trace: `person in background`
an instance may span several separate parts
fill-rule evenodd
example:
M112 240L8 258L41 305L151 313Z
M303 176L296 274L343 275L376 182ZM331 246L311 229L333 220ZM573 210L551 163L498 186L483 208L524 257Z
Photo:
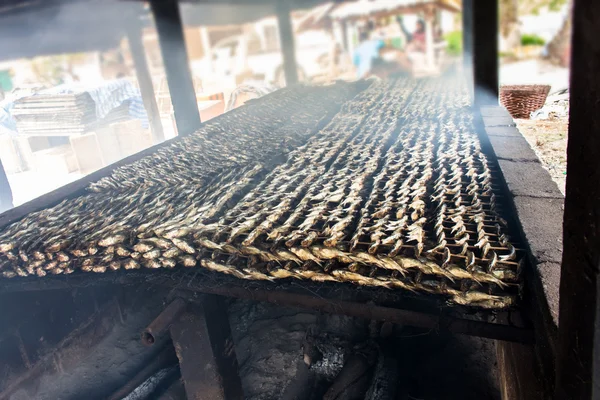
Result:
M425 24L423 20L418 20L416 29L414 33L412 33L411 38L407 45L406 52L418 52L425 53L426 47Z
M380 57L380 51L384 46L383 40L379 39L369 39L370 33L367 29L360 32L359 39L360 45L354 50L353 61L354 64L357 68L357 78L361 79L367 76L371 72L374 61Z
M408 33L403 23L399 20L400 25L407 37L407 44L405 47L404 52L399 58L399 62L409 70L414 72L417 69L424 68L426 57L426 28L424 20L418 20L417 23L416 30L412 33Z

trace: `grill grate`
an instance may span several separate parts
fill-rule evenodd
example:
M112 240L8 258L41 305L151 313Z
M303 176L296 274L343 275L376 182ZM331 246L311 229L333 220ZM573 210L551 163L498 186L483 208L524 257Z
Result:
M245 107L216 122L205 124L200 132L120 170L92 185L88 194L31 215L0 234L4 277L70 273L78 270L100 272L120 269L194 267L198 266L244 279L272 281L285 278L333 281L443 295L456 304L496 309L512 307L518 298L522 258L507 234L507 224L502 218L493 168L480 147L462 84L438 80L376 82L344 105L324 128L318 121L354 92L354 87L341 85L328 89L288 89L262 103ZM293 148L286 161L273 162L274 156Z

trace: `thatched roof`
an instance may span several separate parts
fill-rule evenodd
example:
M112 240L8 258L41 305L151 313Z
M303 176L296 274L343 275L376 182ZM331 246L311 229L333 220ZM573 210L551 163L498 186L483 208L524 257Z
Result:
M331 12L330 17L336 19L355 19L367 17L377 17L409 11L417 11L421 10L426 6L431 5L453 11L459 11L461 8L460 1L450 0L360 0L358 1L345 3L338 6Z

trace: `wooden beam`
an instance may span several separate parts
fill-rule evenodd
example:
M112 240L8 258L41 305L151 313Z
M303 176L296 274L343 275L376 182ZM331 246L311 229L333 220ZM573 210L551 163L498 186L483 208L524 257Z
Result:
M573 10L570 91L570 109L567 157L567 175L563 239L564 247L561 272L557 380L557 398L572 399L588 399L600 397L600 277L600 176L600 74L600 1L575 0Z
M285 76L286 84L288 86L298 83L298 76L293 29L289 4L286 0L277 1L277 13L279 33L281 50L283 55L283 68Z
M136 75L145 109L147 113L154 143L160 143L165 139L159 111L156 101L156 97L151 76L145 54L143 43L143 32L141 26L132 24L127 31L129 47L134 63Z
M238 367L228 317L226 306L222 298L215 296L206 296L201 307L189 307L187 312L182 315L180 319L171 326L171 335L180 364L180 368L188 399L207 400L227 399L231 400L244 398L238 371Z
M178 291L177 295L189 301L195 301L196 293L209 294L258 301L264 301L285 306L315 310L335 315L343 315L380 321L388 321L400 324L439 331L524 343L531 343L533 339L533 332L530 328L489 322L483 319L462 318L473 309L466 308L448 307L443 298L424 296L413 296L401 291L382 291L378 288L370 288L364 287L357 291L355 285L340 283L324 283L302 282L302 286L292 282L281 282L276 285L270 283L245 281L218 273L207 272L197 267L195 271L184 269L177 271L120 271L116 273L59 275L55 276L4 279L0 281L0 293L19 291L69 289L94 285L138 285L143 284L163 286L181 290L181 281L187 281L185 290Z
M498 105L499 84L498 71L498 0L472 0L473 36L473 49L474 101L477 106L487 105Z
M5 171L1 159L0 162L0 213L13 208L13 197L11 188Z
M186 48L182 21L177 0L151 0L150 3L157 31L171 99L173 106L177 128L179 135L189 135L198 129L201 122Z

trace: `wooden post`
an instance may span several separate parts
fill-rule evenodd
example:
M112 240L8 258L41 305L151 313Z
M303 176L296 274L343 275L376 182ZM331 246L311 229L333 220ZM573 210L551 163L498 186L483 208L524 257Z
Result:
M244 398L240 379L238 373L238 367L227 314L226 305L222 298L217 296L206 296L201 307L189 307L187 312L182 315L179 321L173 323L170 329L172 338L180 364L180 368L188 399L206 400L240 400Z
M342 34L342 45L345 52L349 53L349 49L350 47L349 43L348 26L347 22L345 20L341 20L340 23L341 30Z
M277 1L277 13L280 43L283 56L283 67L287 86L295 84L298 82L298 75L292 24L290 10L288 2L285 0Z
M5 171L1 159L0 162L0 213L1 213L9 209L13 208L13 197L11 188Z
M473 36L474 92L474 103L479 106L486 105L498 105L499 80L498 79L498 0L472 0Z
M150 3L156 26L171 99L173 106L177 127L178 135L188 135L197 130L201 122L186 48L183 27L177 0L151 0Z
M462 0L462 17L463 47L463 72L467 80L469 90L472 98L473 94L473 16L473 0Z
M154 144L162 142L165 139L159 111L156 101L156 97L151 76L146 59L143 43L143 32L141 26L135 26L131 25L127 32L129 47L134 63L137 80L139 85L143 103L147 113Z
M427 7L425 11L425 28L426 50L426 64L428 69L430 70L434 67L435 63L434 35L434 11L432 7Z
M208 28L206 27L200 27L200 36L202 44L204 55L207 61L207 73L211 75L213 71L212 54L212 48Z
M351 21L345 21L345 28L348 54L350 55L351 59L354 57L354 53L355 47L354 39L356 31L355 23L354 22L350 20Z
M473 50L473 0L462 0L462 32L463 36L462 40L463 48L463 61L465 66L471 67Z
M564 247L561 272L557 380L557 398L568 399L595 399L600 397L600 199L600 117L600 41L600 1L575 0L573 10L570 91L570 109L567 157L567 175L563 239Z

